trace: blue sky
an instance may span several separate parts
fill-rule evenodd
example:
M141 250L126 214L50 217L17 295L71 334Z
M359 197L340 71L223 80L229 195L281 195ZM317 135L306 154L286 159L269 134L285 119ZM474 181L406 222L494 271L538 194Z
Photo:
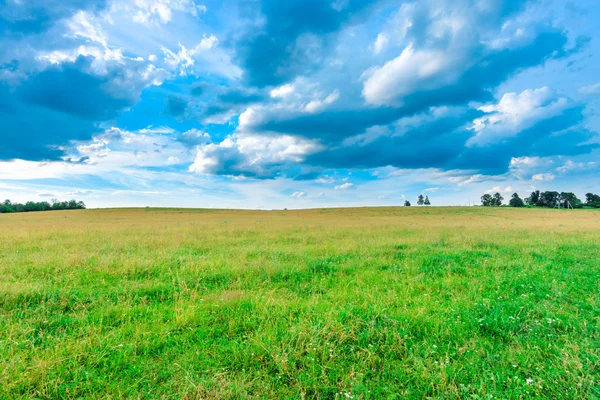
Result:
M600 8L595 0L422 0L418 1L364 0L259 0L239 1L165 0L0 0L0 196L17 201L77 198L92 207L157 206L253 208L295 208L402 204L424 193L437 205L465 205L476 202L483 193L499 191L508 199L514 191L525 197L533 190L573 191L578 195L600 191L600 43Z

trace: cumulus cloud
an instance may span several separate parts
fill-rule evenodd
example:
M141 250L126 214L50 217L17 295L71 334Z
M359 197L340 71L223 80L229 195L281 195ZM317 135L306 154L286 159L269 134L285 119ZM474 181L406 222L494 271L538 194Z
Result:
M339 191L348 190L354 188L355 186L354 184L347 182L346 183L339 185L335 186L334 189L334 190Z
M290 84L285 84L270 91L270 93L271 97L276 98L284 98L288 96L294 92L294 86Z
M474 120L471 128L476 134L467 142L467 146L480 145L488 145L502 140L517 134L533 126L541 120L548 119L561 114L570 104L565 97L557 97L547 86L532 90L525 90L520 93L505 93L497 104L493 104L480 107L479 110L486 112L485 116Z
M301 162L310 154L322 149L320 144L316 141L290 136L270 136L242 133L229 136L219 143L211 143L203 145L197 147L197 153L194 161L189 170L196 173L251 177L256 178L272 178L285 172L290 166Z

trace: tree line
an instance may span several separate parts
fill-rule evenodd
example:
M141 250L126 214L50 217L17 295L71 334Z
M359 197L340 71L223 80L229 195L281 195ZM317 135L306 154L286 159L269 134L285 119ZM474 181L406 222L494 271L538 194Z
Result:
M54 198L50 203L46 201L38 202L29 201L25 203L14 203L9 200L6 200L2 203L0 203L0 213L32 212L44 211L61 210L86 209L85 202L74 200L60 202Z
M523 200L519 197L518 193L513 193L509 201L508 205L514 207L534 206L538 207L555 208L600 208L600 196L592 193L586 193L585 203L581 200L572 192L541 191L536 190L528 197ZM494 195L486 194L481 197L481 202L483 206L502 206L504 199L500 193L495 193Z

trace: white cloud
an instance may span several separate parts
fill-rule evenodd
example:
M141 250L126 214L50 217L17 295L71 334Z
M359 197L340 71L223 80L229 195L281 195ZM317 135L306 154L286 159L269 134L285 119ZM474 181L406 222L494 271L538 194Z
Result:
M485 192L489 194L501 192L501 190L500 186L496 186L491 189L490 189Z
M334 189L334 190L338 191L351 189L354 188L355 185L351 183L347 182L346 183L339 185L335 186Z
M458 78L459 74L448 71L462 60L451 53L435 50L418 50L413 46L409 44L398 57L386 63L381 67L377 67L369 71L364 75L366 78L363 89L363 95L367 103L375 105L391 105L398 104L397 100L418 90L432 90L453 82Z
M47 162L37 162L20 160L8 161L0 161L0 179L20 179L25 180L51 178L63 178L68 176L85 175L100 175L114 172L125 173L131 173L145 167L165 167L185 163L191 163L194 156L189 148L177 140L177 136L173 130L162 128L148 128L135 131L128 131L115 128L111 128L89 141L73 143L71 148L67 149L68 155L63 161Z
M314 182L318 183L323 184L330 184L334 182L334 178L329 176L324 176L319 178Z
M472 183L474 183L482 180L485 177L481 174L475 174L477 175L473 175L470 177L460 181L458 184L459 187L462 187ZM457 178L460 180L461 178L462 177Z
M328 95L325 99L321 100L312 100L306 105L305 110L310 113L315 113L323 110L327 105L331 105L339 99L340 95L339 91L336 89Z
M594 162L580 162L576 163L571 160L567 160L564 165L561 166L556 169L559 173L563 174L572 171L585 170L589 169L593 169L597 167L598 163Z
M422 191L425 192L437 192L442 188L438 187L431 187L433 188L428 188Z
M102 28L94 24L92 20L94 18L84 11L79 11L66 22L69 31L65 36L76 38L82 38L90 42L99 44L104 47L108 47L106 34L103 32Z
M111 8L111 13L118 13L130 16L131 20L140 24L153 26L171 23L173 17L173 11L179 11L190 14L197 17L199 10L202 14L207 10L205 6L197 6L193 0L133 0L131 1L114 1Z
M531 157L513 157L510 162L509 166L510 174L520 179L530 180L534 175L546 172L553 166L554 162L551 158Z
M272 177L278 174L284 167L304 161L307 155L320 151L323 147L317 141L305 139L287 135L270 136L247 133L237 133L226 138L222 142L205 144L197 147L197 153L194 161L189 170L193 172L204 174L220 174L234 176L263 177Z
M554 175L551 173L543 173L539 174L536 174L532 176L532 180L535 181L551 181L555 179L555 175Z
M387 45L389 41L388 37L385 33L381 32L383 33L379 33L373 45L373 50L375 54L379 54Z
M305 197L308 195L305 192L301 191L296 191L290 196L294 198L300 198Z
M556 98L553 92L547 86L532 90L525 90L520 93L506 93L497 104L483 106L478 109L488 114L483 117L474 120L471 128L475 133L467 142L467 146L478 146L491 144L516 135L520 132L533 126L538 122L560 114L568 107L569 103L567 99L563 97Z
M599 94L600 92L600 83L598 83L591 85L582 87L579 91L583 94L586 95Z
M161 46L164 56L164 64L167 69L177 72L180 76L185 76L190 72L198 75L201 71L213 73L233 79L239 78L242 73L241 69L233 64L229 54L218 47L218 38L214 35L204 36L198 44L192 48L186 48L183 44L179 42L179 50L176 52L164 46Z
M294 86L290 84L286 84L271 90L270 95L271 97L276 98L284 98L288 96L294 92Z

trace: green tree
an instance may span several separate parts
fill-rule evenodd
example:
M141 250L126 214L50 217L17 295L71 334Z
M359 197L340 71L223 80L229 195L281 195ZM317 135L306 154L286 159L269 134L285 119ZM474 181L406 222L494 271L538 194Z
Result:
M518 193L513 193L513 194L509 202L509 205L512 207L523 207L524 205L524 201L519 197Z
M421 193L418 197L417 205L418 204L420 206L424 205L424 198L422 194Z
M485 195L481 196L481 201L482 205L488 207L493 205L493 197L489 194L483 194Z
M561 206L567 208L581 208L583 204L582 204L581 200L577 198L577 197L574 193L570 192L561 192L559 197L559 201Z
M3 204L1 205L0 206L0 213L12 213L16 211L9 205Z
M539 199L536 203L537 206L553 208L554 207L559 203L560 199L560 195L558 192L554 191L547 191L540 193Z
M404 206L408 206L407 207L411 206L411 204L407 199L404 203Z
M592 193L587 193L586 196L586 200L585 205L588 207L600 208L600 196Z
M501 194L497 192L497 193L494 194L493 199L493 206L502 206L502 203L504 199L501 195Z
M429 206L431 205L431 203L427 195L424 202L424 205Z
M532 192L530 196L525 200L528 205L535 205L538 203L540 195L540 191L538 190L533 192Z

